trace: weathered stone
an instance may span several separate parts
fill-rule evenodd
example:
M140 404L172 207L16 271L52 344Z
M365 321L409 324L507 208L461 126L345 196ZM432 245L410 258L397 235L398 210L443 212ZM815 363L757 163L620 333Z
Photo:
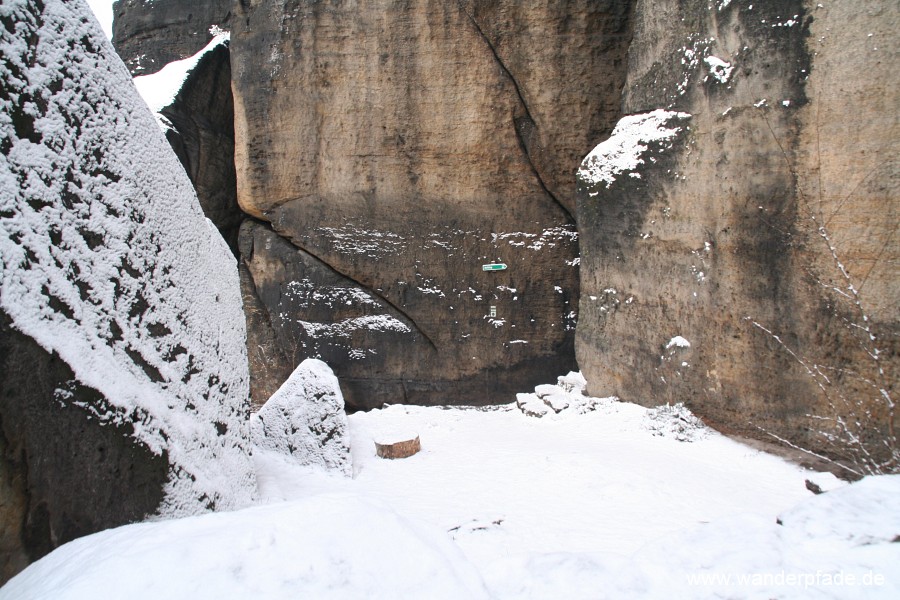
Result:
M81 536L141 519L156 512L164 498L163 489L168 480L169 462L165 454L158 455L134 437L132 424L104 424L92 415L89 407L102 405L103 398L96 391L79 384L71 369L58 355L48 353L30 338L12 329L7 316L0 311L0 450L0 468L5 472L0 484L3 509L0 531L0 582L4 582L30 563L40 558L58 546Z
M243 210L271 224L274 231L304 251L295 256L316 258L390 311L424 342L410 346L402 336L350 348L345 359L328 359L342 383L349 407L360 408L399 402L437 404L498 402L515 390L530 387L572 368L573 301L578 292L571 178L573 156L585 153L591 135L603 135L615 120L623 71L612 64L623 57L628 38L627 3L578 3L561 7L524 9L514 2L468 4L430 1L410 5L337 3L242 4L233 25L232 52L235 104L238 198ZM284 313L292 321L313 321L302 308ZM484 273L483 263L504 262L509 270ZM254 257L272 264L268 249L254 245ZM289 355L289 349L265 347L266 354Z
M209 30L213 26L229 29L233 0L193 0L189 2L182 0L117 0L113 5L113 43L118 53L133 75L143 75L156 72L168 63L191 56L204 47L213 37Z
M337 378L325 363L316 359L305 359L278 390L251 419L252 441L256 447L288 456L301 465L312 465L339 472L349 476L351 472L349 429L342 396Z
M582 288L577 343L578 360L593 395L612 394L647 405L682 402L713 424L750 434L763 430L815 449L841 452L812 433L829 425L807 418L811 414L830 418L855 412L864 421L867 407L877 414L863 426L871 440L888 434L881 389L893 394L898 375L898 245L894 238L898 207L896 111L898 96L892 58L897 59L898 4L884 1L864 7L830 2L827 7L797 0L749 4L670 1L637 3L623 110L632 115L662 108L690 114L670 119L673 137L647 142L640 162L609 180L588 176L588 160L583 167L578 213L582 258ZM859 291L859 307L841 295L854 296L831 253L832 248ZM845 321L865 327L864 312L875 340L845 327ZM623 147L631 142L625 133L608 142ZM690 346L669 345L678 334L690 340ZM881 351L877 363L860 346ZM857 373L875 383L874 388L856 378ZM822 225L833 248L816 230ZM845 91L853 89L855 101L849 103Z

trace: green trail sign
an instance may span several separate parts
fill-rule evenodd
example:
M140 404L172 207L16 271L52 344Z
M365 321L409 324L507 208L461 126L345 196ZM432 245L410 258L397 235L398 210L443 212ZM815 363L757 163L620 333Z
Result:
M482 265L483 271L494 271L505 270L507 269L507 265L503 263L492 263Z

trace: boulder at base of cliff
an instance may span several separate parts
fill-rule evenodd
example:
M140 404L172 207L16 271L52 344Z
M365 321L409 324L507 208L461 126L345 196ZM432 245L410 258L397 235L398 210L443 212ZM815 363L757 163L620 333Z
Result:
M252 419L252 441L257 447L292 457L301 465L316 465L350 475L351 466L347 417L344 411L344 401L337 378L325 363L317 359L306 359L296 369L288 379Z
M191 183L85 3L54 0L3 0L0 11L0 225L0 474L0 581L61 544L85 534L151 516L179 516L246 505L255 493L255 478L249 455L248 384L244 321L235 262L221 237L203 216Z

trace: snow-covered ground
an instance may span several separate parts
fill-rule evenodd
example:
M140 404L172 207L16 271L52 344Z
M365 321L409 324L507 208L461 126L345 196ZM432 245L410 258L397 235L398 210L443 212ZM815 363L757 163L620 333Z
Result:
M587 399L576 392L568 396L568 408L538 418L525 415L515 403L490 409L395 407L350 416L353 478L299 465L280 455L256 451L260 505L245 510L122 527L70 542L29 568L0 591L2 600L26 598L482 598L900 598L900 476L870 478L849 486L827 474L810 472L709 431L701 430L679 410L653 411L608 399ZM373 441L387 430L408 430L421 436L422 451L409 459L377 459ZM815 496L804 487L806 478L833 492Z

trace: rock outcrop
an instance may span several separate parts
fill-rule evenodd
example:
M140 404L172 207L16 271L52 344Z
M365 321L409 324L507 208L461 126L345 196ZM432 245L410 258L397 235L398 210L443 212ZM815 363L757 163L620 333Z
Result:
M4 4L0 32L0 292L0 506L0 551L4 578L71 538L152 515L173 516L241 506L252 498L256 486L249 457L248 392L244 325L235 263L223 241L205 219L188 180L151 115L135 91L130 76L89 14L86 4L52 0L31 0Z
M297 463L303 465L313 465L350 476L351 470L349 427L338 380L326 363L316 359L305 359L279 389L251 419L252 442L257 448L287 456Z
M386 3L241 4L233 22L232 42L238 199L243 209L261 222L248 227L247 239L271 241L252 244L252 255L241 255L246 303L266 326L269 343L250 344L250 354L283 357L272 378L256 367L254 389L270 393L301 356L316 356L313 347L327 348L325 357L340 378L349 408L365 408L398 402L433 404L489 404L574 367L573 341L578 280L572 168L579 156L616 121L628 30L628 2L576 2L563 6L522 8L517 2L465 3L428 1L411 6ZM355 298L329 313L289 288L335 287L338 277ZM482 271L487 263L504 263L507 270ZM357 319L382 314L385 321Z
M203 48L215 35L209 30L214 26L228 30L232 15L232 0L192 0L188 2L181 0L115 0L113 7L114 19L112 41L118 53L133 75L144 75L154 73L167 64L191 56Z
M488 3L425 3L413 8L380 2L361 8L353 3L317 4L239 3L234 19L210 2L197 12L175 3L169 10L134 2L117 3L114 42L134 72L180 57L198 49L209 26L232 23L237 136L235 151L241 205L248 215L241 270L248 324L252 398L260 406L305 357L323 357L338 373L350 408L368 408L388 402L484 404L574 367L575 300L578 294L573 166L597 137L605 136L617 118L629 32L629 2L578 2L561 7L525 7L507 0ZM209 201L197 171L227 155L227 147L205 159L195 139L208 139L207 108L188 100L176 112L170 139L198 190L204 208L231 205ZM345 306L330 298L327 311L297 295L298 287L352 289L355 300ZM208 181L230 181L231 174L214 168ZM482 272L483 263L508 264L504 272ZM233 210L228 209L228 225L217 224L231 242ZM203 98L186 84L184 94ZM286 272L298 279L278 279Z
M683 402L714 425L751 434L773 434L809 448L867 461L851 438L857 434L884 459L883 440L891 438L886 397L896 397L900 324L898 298L898 169L896 35L900 14L896 3L732 2L681 1L637 2L622 112L632 115L582 166L578 207L582 292L576 345L579 364L594 395L612 394L647 405ZM817 433L822 431L838 435L836 446ZM834 419L856 414L840 426Z
M202 55L171 103L161 109L159 114L167 120L166 136L193 184L204 213L213 222L236 256L239 228L245 216L238 206L234 162L234 127L231 85L230 58L227 41Z

